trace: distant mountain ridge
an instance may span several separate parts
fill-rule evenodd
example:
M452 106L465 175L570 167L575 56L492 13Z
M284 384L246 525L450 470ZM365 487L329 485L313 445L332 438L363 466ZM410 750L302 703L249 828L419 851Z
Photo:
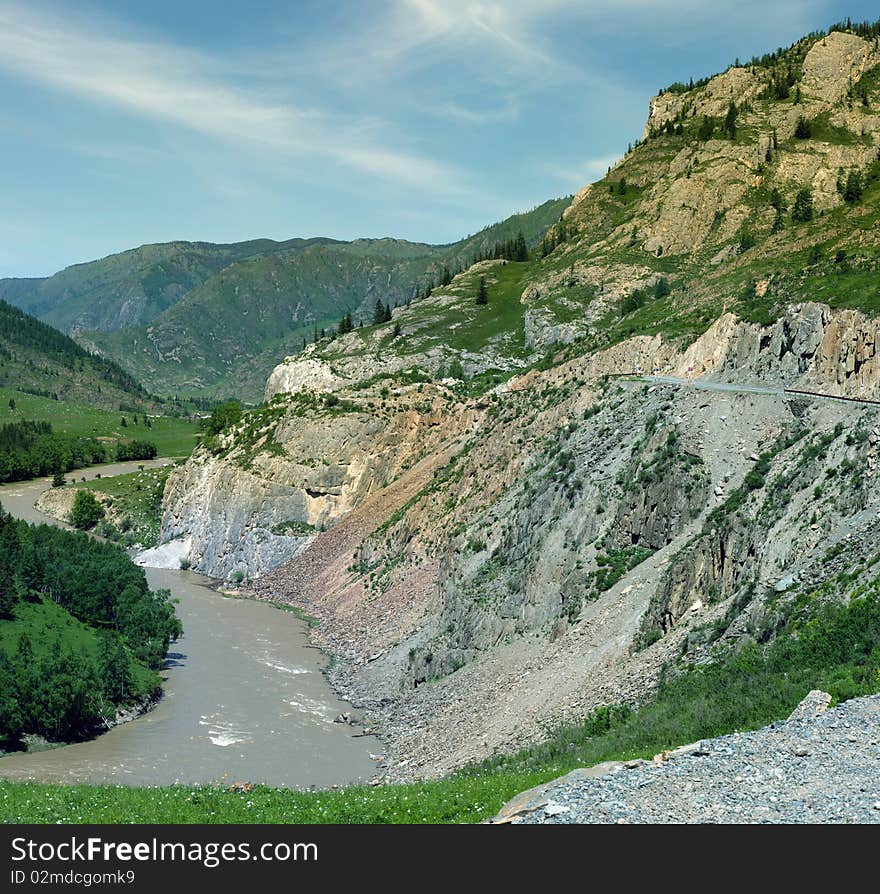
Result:
M468 266L474 256L522 232L531 246L537 244L571 201L566 198L549 201L526 213L518 214L451 245L430 245L389 238L342 241L324 237L278 241L262 239L226 244L179 241L148 245L64 269L48 278L0 280L0 298L75 337L81 343L114 359L154 391L165 393L236 394L252 398L261 392L267 370L286 355L302 347L302 341L349 312L368 322L375 300L398 305L441 276L444 267Z
M118 409L120 405L154 409L156 402L130 373L111 360L91 354L70 337L5 302L0 299L0 387L105 409Z
M71 266L50 277L27 279L0 279L0 297L68 333L82 331L111 331L128 326L148 323L179 300L189 290L223 268L242 259L276 251L296 252L314 244L332 243L331 239L292 239L285 242L261 239L231 244L179 241L146 245L97 260Z

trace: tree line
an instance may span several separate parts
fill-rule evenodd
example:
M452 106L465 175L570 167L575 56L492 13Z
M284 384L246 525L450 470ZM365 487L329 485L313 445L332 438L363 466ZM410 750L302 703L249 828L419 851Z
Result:
M141 440L120 442L112 453L97 438L79 437L54 432L49 422L23 420L18 422L7 423L0 427L0 483L19 481L66 472L112 459L120 461L130 460L153 459L157 454L157 448L152 442Z
M81 534L45 525L33 526L11 517L0 509L0 736L13 744L25 734L35 734L64 742L90 735L116 708L150 695L159 685L158 671L171 643L182 634L182 625L175 615L168 590L150 592L144 572L118 547ZM82 637L64 635L65 628L50 624L42 628L26 620L37 616L27 608L48 608L52 602L85 626L94 647L87 648Z
M0 300L0 330L6 343L5 355L12 359L10 347L33 351L50 356L66 368L75 371L83 371L88 364L101 380L112 383L122 390L143 398L150 396L137 380L116 363L84 349L72 339L51 326Z

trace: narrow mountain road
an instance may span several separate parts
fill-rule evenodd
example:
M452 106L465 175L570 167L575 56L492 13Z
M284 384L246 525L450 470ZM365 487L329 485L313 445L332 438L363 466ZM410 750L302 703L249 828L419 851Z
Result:
M854 397L849 395L837 395L807 390L755 384L742 384L718 382L700 378L635 374L634 378L639 381L655 384L668 384L688 387L703 391L767 395L791 398L826 400L876 407L880 405L880 401L875 399Z
M654 375L643 375L635 377L639 380L655 384L668 384L685 386L707 391L758 394L784 396L786 390L781 387L771 387L759 385L742 385L711 381L704 379Z

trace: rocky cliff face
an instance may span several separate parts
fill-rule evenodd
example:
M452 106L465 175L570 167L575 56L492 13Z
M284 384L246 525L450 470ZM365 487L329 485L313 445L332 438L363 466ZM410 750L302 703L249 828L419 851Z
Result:
M834 32L811 46L803 58L799 103L764 104L760 100L768 84L768 74L761 69L733 68L709 81L705 87L681 94L665 94L652 99L644 139L660 131L665 125L710 116L722 122L732 101L740 108L739 125L756 129L757 139L733 143L717 131L707 142L688 143L668 159L668 177L644 183L647 189L640 215L645 224L640 228L646 250L667 254L690 253L731 238L749 220L748 191L774 185L786 193L796 184L812 187L817 205L822 210L839 206L843 202L835 187L840 169L861 168L877 159L874 136L880 129L880 117L866 106L856 112L846 100L865 73L880 62L880 48L856 35ZM829 116L829 124L859 135L862 140L831 140L818 152L804 141L793 138L800 117L814 119ZM589 211L575 202L569 212L574 220ZM774 151L782 144L787 144L775 166Z
M694 630L720 616L719 628L736 630L768 615L754 600L814 553L828 537L845 537L854 516L872 504L877 433L867 406L785 397L782 386L848 394L878 386L866 357L875 325L863 314L804 304L770 326L751 325L727 314L687 348L659 337L642 337L513 379L489 395L472 399L444 386L382 384L321 394L280 395L211 453L202 449L168 482L163 538L192 538L192 565L215 576L262 575L256 586L263 597L288 599L323 620L316 638L350 661L335 672L342 689L382 719L409 771L452 766L495 747L508 747L540 735L541 723L563 721L606 699L637 699L681 638L706 647ZM730 391L705 391L675 384L618 383L609 374L632 373L634 366L724 384ZM465 728L468 745L453 744L451 731ZM837 434L818 450L815 439L830 428ZM509 697L498 688L516 679Z
M302 392L277 398L234 433L229 433L215 451L200 447L184 467L172 473L165 491L161 541L192 538L191 567L214 577L253 577L292 558L321 531L329 528L367 497L396 478L426 452L430 452L461 425L468 425L468 414L451 420L445 413L445 392L433 386L422 386L422 390L366 391L344 398L315 398Z
M481 261L421 301L395 310L394 321L317 344L272 371L264 405L209 450L202 450L168 483L163 537L192 537L193 566L220 576L256 574L255 595L296 604L322 620L314 638L340 657L333 680L382 726L397 777L426 775L540 738L546 726L580 718L595 705L643 700L675 657L709 661L724 644L770 637L789 604L834 597L834 578L842 569L858 581L872 559L859 545L873 540L880 497L875 474L880 444L876 301L867 291L877 270L877 210L840 190L841 171L861 172L870 191L880 129L877 43L837 33L797 46L775 66L735 68L701 86L655 99L644 142L601 182L581 190L536 259L525 262ZM732 100L737 103L737 130L698 134L704 117L725 118ZM813 220L794 220L788 209L804 187L813 190ZM788 65L799 92L784 100L766 93ZM794 137L799 117L811 120L816 138ZM475 306L478 278L489 284L489 305Z
M880 380L876 350L880 321L855 310L831 310L825 305L808 303L790 308L788 313L771 326L762 327L742 322L730 314L722 316L682 356L674 366L677 373L744 381L745 376L752 375L755 381L780 384L792 388L812 388L842 395L880 397Z

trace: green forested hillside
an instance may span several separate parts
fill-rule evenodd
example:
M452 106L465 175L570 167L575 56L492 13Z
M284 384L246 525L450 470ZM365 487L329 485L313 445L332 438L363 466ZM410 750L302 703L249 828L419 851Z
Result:
M85 336L100 352L118 358L159 393L237 395L258 399L269 370L286 355L302 347L304 339L312 341L314 330L332 326L347 310L363 316L379 294L387 301L402 303L411 296L414 283L438 254L435 248L390 240L365 240L347 245L314 245L301 252L278 252L245 260L230 266L203 282L148 326Z
M0 387L13 387L26 392L66 398L79 397L97 405L118 405L120 400L148 402L149 396L132 375L114 362L90 353L65 334L0 300Z
M16 748L24 734L35 734L57 742L90 736L120 706L136 703L158 691L160 681L157 673L171 642L183 632L166 591L150 592L144 574L119 547L46 525L31 526L0 513L0 747Z
M202 405L152 397L133 376L114 362L89 352L65 334L0 300L0 426L6 434L0 438L0 480L18 480L117 457L119 446L138 440L150 440L162 455L187 455L196 442L197 423L186 417ZM36 429L35 423L51 424L51 433Z
M258 398L271 367L325 329L329 330L346 313L369 322L376 299L393 306L409 301L416 292L441 281L446 269L456 273L497 244L523 235L529 245L537 245L571 199L551 200L528 212L518 214L453 244L437 246L392 239L362 239L347 243L328 239L259 240L229 245L179 242L146 246L86 264L76 265L46 279L0 281L0 297L77 337L80 343L113 359L155 393Z
M89 330L108 331L149 322L175 303L192 288L228 265L246 257L282 250L292 252L324 240L296 240L280 243L264 239L230 244L175 242L147 245L98 260L69 267L50 277L39 279L0 279L0 298L66 332Z

